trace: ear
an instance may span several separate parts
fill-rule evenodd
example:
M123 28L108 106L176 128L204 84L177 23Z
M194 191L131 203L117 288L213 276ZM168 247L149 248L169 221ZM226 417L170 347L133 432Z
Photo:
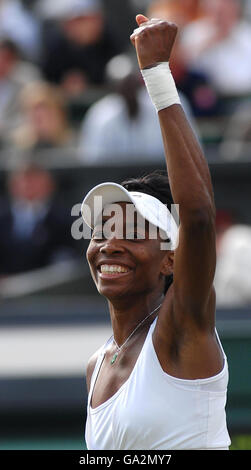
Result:
M174 257L174 251L173 251L170 250L166 251L164 256L163 259L161 273L165 276L167 276L173 273Z

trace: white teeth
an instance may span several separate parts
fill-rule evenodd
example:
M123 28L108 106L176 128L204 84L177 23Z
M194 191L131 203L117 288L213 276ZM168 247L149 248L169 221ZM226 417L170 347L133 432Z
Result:
M101 265L101 267L100 268L102 273L114 273L119 272L117 273L124 272L128 272L129 270L129 269L123 266L117 265Z

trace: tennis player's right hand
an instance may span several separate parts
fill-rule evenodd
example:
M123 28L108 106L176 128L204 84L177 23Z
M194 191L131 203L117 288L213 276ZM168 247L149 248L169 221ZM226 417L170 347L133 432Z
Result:
M132 43L135 47L140 69L149 68L153 67L159 63L169 61L174 42L177 34L177 26L173 23L158 19L149 19L143 15L136 15L136 20L139 26L130 37Z

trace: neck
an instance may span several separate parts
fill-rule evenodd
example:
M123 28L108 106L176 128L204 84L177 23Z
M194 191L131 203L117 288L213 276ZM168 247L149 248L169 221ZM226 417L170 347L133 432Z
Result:
M109 302L109 306L112 326L114 338L117 344L119 345L123 344L128 337L141 321L145 319L150 313L160 305L163 301L164 296L162 294L157 297L151 298L144 298L142 299L138 298L133 300L133 302L125 301L123 305ZM153 315L148 318L151 323L158 313L160 311L156 309L156 311ZM148 321L146 319L146 324Z

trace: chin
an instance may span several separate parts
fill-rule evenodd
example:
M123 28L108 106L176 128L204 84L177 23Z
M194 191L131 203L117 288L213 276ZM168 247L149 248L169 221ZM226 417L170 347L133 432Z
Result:
M129 293L128 290L127 290L120 288L116 288L100 286L96 288L98 289L99 294L103 296L109 300L111 300L123 297L124 296L128 296Z

